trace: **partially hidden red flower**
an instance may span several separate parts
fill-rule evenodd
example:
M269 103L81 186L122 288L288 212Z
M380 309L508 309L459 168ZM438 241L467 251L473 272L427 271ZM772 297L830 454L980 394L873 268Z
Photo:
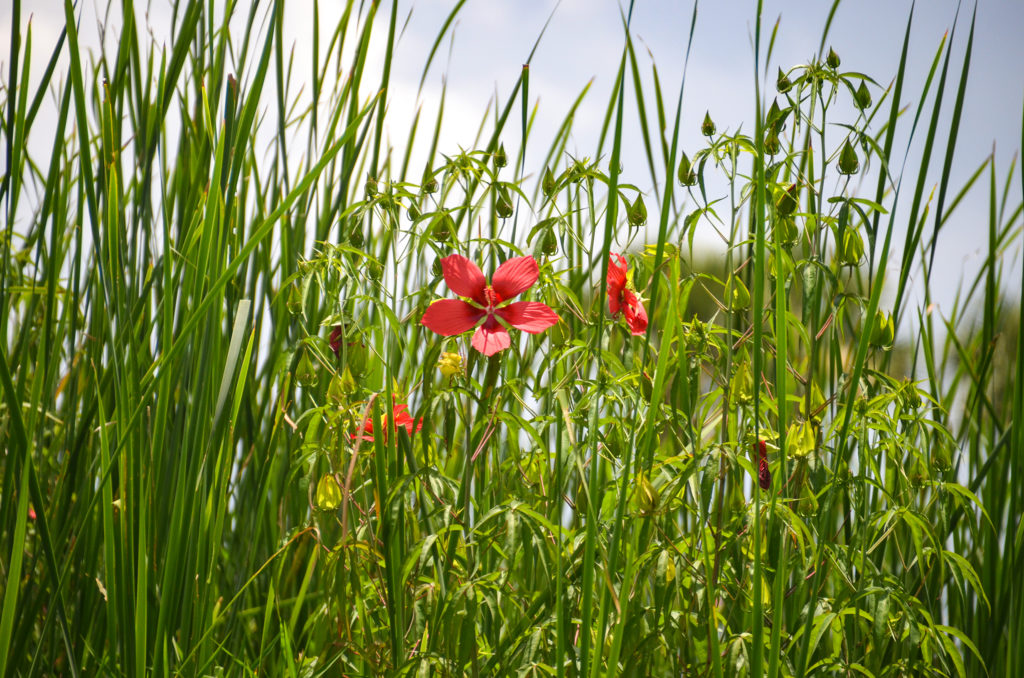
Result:
M409 435L422 429L422 419L414 420L408 413L406 404L396 404L393 408L391 416L384 415L381 422L384 433L385 442L389 431L394 432L400 427L405 429ZM351 438L372 442L375 429L374 423L371 417L367 417L363 426L362 432L353 434Z
M343 334L341 325L335 325L329 337L329 345L336 356L340 357L341 346Z
M441 259L443 275L448 286L456 294L469 299L441 299L432 303L422 317L421 324L440 335L449 336L461 334L477 327L471 342L473 347L485 355L490 356L511 346L510 335L501 321L514 328L534 334L539 333L558 322L559 316L544 303L531 301L505 302L529 289L539 278L539 266L532 256L511 258L498 267L489 286L479 267L466 257L456 254Z
M758 477L759 485L762 490L769 490L771 485L771 475L768 464L766 445L763 440L758 440L758 453L759 457L758 464Z
M627 275L628 265L624 256L616 253L610 253L607 277L607 294L610 314L615 318L621 310L632 335L643 335L646 331L648 324L648 317L645 309L637 294L627 286Z

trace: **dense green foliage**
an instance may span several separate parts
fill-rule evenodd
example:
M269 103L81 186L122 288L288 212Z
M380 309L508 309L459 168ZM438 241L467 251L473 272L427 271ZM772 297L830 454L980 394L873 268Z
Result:
M1017 675L1024 667L1021 522L1024 383L1019 312L1008 307L999 286L1022 243L1018 169L985 161L962 188L948 185L974 30L968 21L938 46L926 82L905 82L907 47L888 87L846 68L823 34L818 60L779 68L755 8L755 82L744 132L718 128L707 113L703 148L679 148L683 95L641 64L626 23L620 67L590 159L565 153L575 106L554 139L531 138L532 108L526 67L463 150L437 147L442 111L420 111L406 139L384 138L391 58L404 15L398 3L349 3L326 45L314 40L312 64L293 64L281 35L284 2L250 9L176 2L170 44L153 44L131 1L112 8L124 26L106 55L81 49L71 0L65 0L66 35L52 55L34 54L20 0L13 1L11 60L0 99L8 171L0 188L4 221L0 242L0 474L0 676L59 675L772 675ZM432 301L452 297L438 260L455 252L477 262L487 277L510 256L533 255L541 272L526 298L547 303L562 320L541 334L512 331L512 347L487 358L470 347L469 335L441 338L418 322ZM983 269L943 316L911 301L910 275L928 279L940 228L968 191L986 191L991 204ZM605 301L609 255L622 252L650 319L645 334L633 335ZM650 176L620 175L623 125L639 119ZM717 230L727 253L713 267L693 245L696 229ZM54 136L49 157L28 157L29 134ZM25 86L30 59L51 59L43 83ZM542 167L524 167L526 141L549 148ZM365 68L376 43L385 43L382 71ZM447 21L423 69L428 73L453 23ZM950 45L965 33L968 58L957 64ZM39 129L40 112L51 108L57 128ZM316 2L309 34L321 35ZM291 81L311 73L302 94ZM576 106L596 104L584 89Z

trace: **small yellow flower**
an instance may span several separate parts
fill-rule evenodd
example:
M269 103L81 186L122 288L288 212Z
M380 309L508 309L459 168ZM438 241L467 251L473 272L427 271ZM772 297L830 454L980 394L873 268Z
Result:
M457 353L443 352L438 362L438 367L442 374L446 378L450 378L456 375L461 375L463 371L463 361L462 356Z

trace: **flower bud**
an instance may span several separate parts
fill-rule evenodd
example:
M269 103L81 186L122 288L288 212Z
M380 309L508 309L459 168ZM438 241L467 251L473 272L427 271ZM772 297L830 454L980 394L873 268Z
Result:
M420 211L418 207L415 203L411 203L407 210L407 215L410 221L414 222L419 219L421 215Z
M506 187L498 185L495 207L495 211L498 217L502 219L508 218L513 215L514 210L509 192Z
M841 265L848 266L856 266L860 262L864 252L864 248L862 239L859 233L853 228L847 228L844 233L842 242L838 254L838 260Z
M554 193L556 189L556 182L550 168L545 168L542 181L542 189L546 197L551 197Z
M457 353L447 352L442 353L438 362L438 368L442 375L446 379L450 379L455 376L461 376L463 372L463 361L462 356Z
M346 348L346 367L354 377L360 377L364 375L368 365L369 351L364 343L360 341L352 341L347 343Z
M422 191L427 194L432 194L438 190L438 183L429 167L425 170L422 182Z
M455 228L455 223L453 218L447 210L442 210L436 214L431 224L430 235L436 242L444 242L448 240Z
M789 186L780 196L776 203L776 211L780 216L787 217L791 215L796 209L798 205L798 186L794 183Z
M303 302L302 293L298 285L293 284L289 286L287 301L287 307L289 312L293 315L297 315L302 312Z
M544 255L552 256L558 252L558 242L556 234L553 230L549 230L543 237L541 249Z
M302 355L296 369L295 374L296 379L301 386L308 387L315 386L317 382L317 373L307 351L303 350Z
M810 516L816 514L818 509L818 501L813 490L808 483L805 483L801 490L800 498L797 505L797 512L803 516Z
M377 261L372 259L367 262L366 268L367 274L370 279L375 281L380 279L383 274L383 265Z
M685 152L683 152L677 175L681 185L688 186L692 186L696 184L697 178L692 168L690 161Z
M437 278L442 277L443 273L443 269L440 258L435 258L431 268L431 274Z
M840 66L841 60L837 53L836 53L832 47L830 47L829 52L826 59L826 63L830 69L836 69Z
M365 193L368 198L374 198L378 193L378 186L376 178L368 175L365 185Z
M636 502L641 514L648 515L655 513L658 508L660 500L660 496L658 491L644 474L639 474L637 478L636 497Z
M840 154L838 165L840 173L844 175L851 175L856 174L859 170L859 161L856 153L853 147L848 140L846 140Z
M499 146L498 150L495 152L493 157L495 166L499 168L503 168L508 164L506 152L502 142Z
M348 234L348 243L355 248L361 248L364 242L364 237L361 226L358 222L353 222Z
M785 247L791 247L798 240L798 228L792 218L781 218L774 221L773 231L773 235L776 240Z
M892 315L881 311L877 310L869 341L871 345L888 350L892 347L894 336L894 325Z
M738 276L732 275L727 286L727 292L733 311L743 311L750 307L750 296L749 291L741 279Z
M867 87L865 81L862 80L860 85L855 92L854 103L857 108L863 110L869 108L872 104L872 98L870 92Z
M645 223L647 219L647 211L643 200L642 195L638 194L636 201L632 205L628 207L627 214L628 221L631 226L637 227Z
M704 119L701 126L701 133L705 136L711 137L715 134L716 128L715 124L710 117L709 111L707 111Z
M778 93L787 93L792 87L792 82L780 67L778 70L777 82L776 83Z
M764 144L765 152L770 156L774 156L779 153L781 146L778 136L773 132L765 137Z
M332 475L325 475L319 480L316 491L316 504L319 509L325 511L332 511L336 509L340 506L342 499L342 494L338 483Z

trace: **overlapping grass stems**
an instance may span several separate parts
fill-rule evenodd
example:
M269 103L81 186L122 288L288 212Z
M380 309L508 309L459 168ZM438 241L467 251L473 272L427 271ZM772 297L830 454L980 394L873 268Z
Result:
M923 83L905 82L910 26L893 82L882 85L829 59L827 23L816 59L778 71L756 7L752 136L708 129L706 148L680 148L684 74L674 108L665 105L662 75L638 61L626 16L622 59L591 159L566 154L575 112L594 101L584 87L552 141L529 137L538 109L530 102L528 67L462 150L438 147L443 111L419 110L405 140L384 138L392 59L407 9L399 3L348 3L327 44L320 43L320 3L312 4L312 64L294 63L282 33L284 5L176 3L167 46L153 44L133 2L110 7L124 26L105 54L82 51L72 2L65 0L66 28L39 83L28 83L33 37L19 0L11 2L13 37L2 101L5 152L0 331L2 469L0 675L851 675L1016 675L1024 665L1021 536L1024 387L1020 314L999 288L1022 243L1018 169L985 161L955 195L949 183L975 25L959 19ZM520 252L537 256L542 276L529 295L554 307L564 321L541 336L513 334L513 348L488 359L417 324L425 307L447 291L434 261L454 251L478 261L488 275L499 262ZM907 282L916 271L928 278L939 231L969 190L986 190L990 207L985 265L944 316L911 304ZM651 316L647 337L634 337L607 313L603 292L609 251L625 251ZM693 233L715 227L727 246L725 274L694 269ZM634 106L650 176L621 176L619 159ZM405 402L423 430L352 438L366 421L379 422ZM757 490L756 440L770 446L772 489ZM466 374L449 379L435 368L441 351L463 354ZM422 69L424 83L462 5L446 19ZM893 339L879 299L894 289L893 326L920 328ZM524 165L526 141L549 144L543 166ZM49 157L29 157L25 140L53 134ZM383 70L367 69L370 45L386 41ZM851 153L876 190L851 180ZM958 67L952 45L966 32L966 56ZM40 128L43 109L56 116L56 130ZM340 326L337 357L327 337ZM411 161L425 144L426 169Z

